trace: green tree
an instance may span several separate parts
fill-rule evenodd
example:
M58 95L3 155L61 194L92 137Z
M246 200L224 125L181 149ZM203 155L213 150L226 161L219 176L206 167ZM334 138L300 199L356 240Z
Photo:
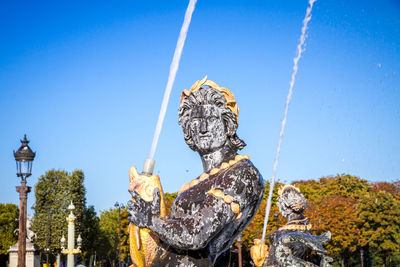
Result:
M170 210L173 203L178 194L176 193L166 193L164 194L165 200L166 212L167 216L170 216Z
M35 242L42 250L48 246L52 253L56 253L59 249L60 245L60 241L62 234L66 234L67 230L66 218L68 213L66 209L69 204L69 197L67 189L69 181L68 173L66 171L54 170L50 170L40 177L38 181L35 185L35 197L36 201L34 207L34 211L35 211L32 222L32 229L36 234Z
M94 206L91 205L84 210L83 219L82 242L82 253L85 260L86 258L86 265L89 266L89 260L100 250L101 246L101 234L99 220L96 213Z
M118 262L118 226L119 222L118 213L118 208L113 208L101 212L100 217L99 223L100 227L100 232L101 246L99 249L99 260L106 260L110 265L115 266ZM121 230L121 259L126 262L129 255L129 243L128 224L129 226L128 215L126 209L120 210Z
M66 201L68 204L68 201L72 201L75 207L74 214L76 218L75 230L77 234L81 234L83 239L85 231L83 227L84 221L84 216L86 208L86 190L84 184L84 174L82 170L74 170L68 177L68 183L66 189L67 198Z
M11 245L14 245L17 241L17 236L14 232L18 227L19 210L17 205L13 204L6 204L0 203L0 266L6 266L7 256L8 252L7 252Z
M324 198L330 195L334 195L358 199L363 195L369 190L370 186L367 180L354 176L346 174L344 174L331 177L323 177L318 180L298 181L293 183L299 188L302 193L307 199L309 201L320 202Z
M383 191L372 191L363 197L358 206L358 215L364 222L362 225L363 232L368 241L368 248L373 251L377 258L377 262L385 266L387 265L387 259L392 256L396 257L400 257L400 247L399 243L400 237L400 200L390 193Z
M94 228L98 227L98 222L96 225L96 214L93 207L86 208L86 190L84 186L84 173L80 170L76 170L71 173L65 171L52 169L41 176L35 186L35 195L36 201L34 207L35 213L33 218L32 229L37 235L35 242L42 250L48 246L53 255L59 253L60 245L60 240L63 235L67 235L67 225L66 218L70 212L66 209L72 201L75 207L74 214L76 217L76 236L81 233L83 241L82 251L85 251L84 256L94 251L96 231Z

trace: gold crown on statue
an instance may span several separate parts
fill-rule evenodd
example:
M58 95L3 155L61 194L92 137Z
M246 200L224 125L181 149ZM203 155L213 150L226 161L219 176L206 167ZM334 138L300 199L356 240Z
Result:
M293 188L294 189L300 193L300 189L292 185L288 184L287 184L283 186L278 190L278 196L281 196L285 190L289 188Z
M234 94L227 89L228 88L218 86L216 83L210 80L207 80L207 76L206 76L200 81L196 81L189 90L185 89L182 91L180 104L181 103L182 105L183 100L192 93L196 92L197 91L204 86L208 86L221 92L226 100L225 106L229 108L236 116L238 122L239 111L239 107L238 109L237 104L234 97Z

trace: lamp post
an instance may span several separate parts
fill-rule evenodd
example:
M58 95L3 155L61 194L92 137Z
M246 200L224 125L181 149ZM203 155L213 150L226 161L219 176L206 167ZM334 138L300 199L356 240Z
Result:
M19 224L18 247L18 267L25 267L26 247L26 227L27 205L27 198L28 194L31 190L32 187L26 186L26 178L31 176L32 167L32 163L36 153L32 151L28 145L29 141L27 139L25 134L23 138L25 139L21 140L22 146L15 152L14 150L14 157L16 161L17 173L17 177L21 177L21 186L17 186L16 190L19 194L20 203Z
M361 248L360 253L361 263L361 267L364 267L364 252L363 248Z
M242 233L240 233L237 239L238 245L238 266L241 267L242 267L242 243L241 245L242 241Z
M121 223L120 212L121 208L124 209L125 207L124 205L117 202L114 205L114 207L118 208L118 247L119 255L118 260L119 258L119 262L118 266L121 267Z
M46 248L44 249L46 253L46 267L49 267L49 255L50 251L49 247L50 241L50 210L51 209L47 208L48 217L47 224L46 241Z
M74 258L74 254L78 254L81 253L80 247L81 249L82 239L80 235L79 235L77 239L77 243L78 247L76 249L75 246L75 221L76 217L74 216L73 211L75 208L71 200L71 204L68 206L68 210L70 210L70 214L69 215L66 219L68 223L68 234L67 249L64 248L66 239L65 240L64 234L62 237L60 241L61 241L61 247L62 253L67 255L67 267L74 267L75 265Z

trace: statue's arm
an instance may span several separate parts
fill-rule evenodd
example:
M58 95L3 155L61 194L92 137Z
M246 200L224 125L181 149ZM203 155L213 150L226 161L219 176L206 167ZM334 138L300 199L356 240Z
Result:
M231 210L230 205L228 205L221 199L215 198L212 194L207 195L205 200L194 215L177 219L171 218L161 218L157 212L157 202L159 198L159 192L156 190L153 202L142 202L142 200L133 194L135 201L129 202L130 209L127 211L131 214L129 220L140 227L148 228L156 233L161 240L174 247L180 249L189 249L193 250L200 249L206 246L213 237L222 230L227 223L232 221L236 218L236 214ZM153 209L149 206L144 208L139 207L145 204L153 206ZM154 212L147 212L150 210Z
M254 172L255 168L243 163L238 165L222 178L218 180L215 187L207 192L190 192L193 194L207 194L205 200L198 207L192 206L198 210L192 215L179 218L161 218L159 212L160 192L155 188L153 202L146 202L135 192L130 191L135 200L128 203L131 222L140 227L148 228L156 233L161 240L174 247L180 249L199 249L205 247L211 239L223 229L227 224L240 219L246 219L251 206L255 205L259 197L256 191L260 191L262 197L261 185L255 186L254 183L259 177L258 172ZM261 187L256 190L256 187Z
M179 249L184 249L197 250L205 247L211 239L223 229L226 224L234 220L236 216L234 212L230 208L222 199L218 199L211 195L208 194L203 204L195 214L189 217L178 219L156 217L150 229L157 233L160 239L172 246Z

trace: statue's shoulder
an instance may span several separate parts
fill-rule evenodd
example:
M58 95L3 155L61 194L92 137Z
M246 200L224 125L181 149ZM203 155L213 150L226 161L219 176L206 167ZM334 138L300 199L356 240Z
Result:
M228 173L229 173L232 178L247 184L247 183L252 182L256 182L256 183L260 182L263 183L262 175L261 174L251 161L250 159L245 158L240 160L237 163L232 166Z
M249 159L243 158L230 167L220 178L220 186L225 189L227 193L238 195L252 195L257 196L261 194L262 195L264 191L264 184L263 179L261 174L258 170Z

